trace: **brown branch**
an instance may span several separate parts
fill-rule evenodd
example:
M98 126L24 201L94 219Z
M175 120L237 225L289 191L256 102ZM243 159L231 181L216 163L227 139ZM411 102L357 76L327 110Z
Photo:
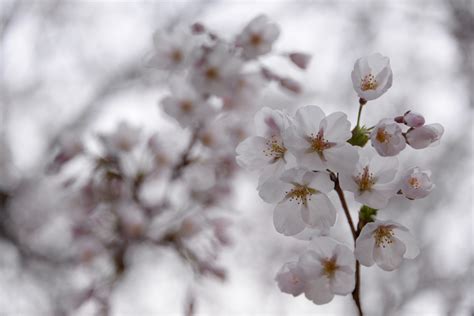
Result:
M354 245L359 234L361 230L356 229L349 210L342 188L340 187L339 178L333 172L331 175L332 180L335 182L335 189L337 193L342 206L353 236L354 241ZM358 310L359 316L363 316L363 314L360 297L360 264L358 260L356 260L355 279L355 287L353 293L352 291L352 296Z

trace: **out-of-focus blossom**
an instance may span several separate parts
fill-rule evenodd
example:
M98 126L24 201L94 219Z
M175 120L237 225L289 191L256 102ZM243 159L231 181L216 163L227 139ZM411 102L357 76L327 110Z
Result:
M311 170L324 170L329 169L333 171L339 171L351 169L358 159L357 150L346 141L351 138L350 124L345 113L340 112L336 112L326 116L319 107L310 105L300 108L296 113L292 126L285 131L284 136L284 140L289 150L296 157L298 164Z
M383 119L377 124L371 133L371 143L377 152L382 156L394 156L401 152L406 146L406 142L401 129L399 125L394 120L390 119Z
M284 172L281 176L279 180L270 180L266 182L259 187L259 194L262 199L269 203L278 203L275 208L273 218L275 227L277 231L285 235L290 236L295 235L301 232L308 226L312 228L316 228L322 231L327 231L335 222L337 213L332 203L326 195L333 189L334 185L329 176L326 172L315 172L302 168L293 168Z
M69 133L65 133L59 140L59 153L55 157L52 163L48 167L48 172L52 173L59 172L62 166L69 161L84 151L84 146L81 139Z
M244 110L251 109L257 102L259 98L261 93L267 82L261 73L250 73L246 74L241 74L235 84L231 94L223 98L223 104L224 110Z
M439 141L444 133L444 129L441 124L434 124L426 125L416 128L409 130L406 135L406 138L408 145L415 149L422 149L430 146L439 144Z
M409 199L418 199L426 197L432 191L435 186L431 180L431 170L423 170L417 167L415 167L408 170L402 178L401 181L401 191L404 196Z
M290 294L296 297L303 293L305 288L306 282L306 277L302 268L298 264L298 262L289 262L284 264L277 274L275 280L279 287L282 292Z
M255 123L258 136L253 136L248 138L238 145L236 149L237 156L236 160L239 165L251 171L260 170L261 174L259 181L260 185L270 178L275 176L278 177L283 171L288 161L288 151L283 141L282 134L284 130L288 127L289 123L287 116L280 111L264 107L255 116Z
M204 94L213 94L220 97L224 97L231 94L239 77L242 65L242 61L230 53L229 49L226 45L219 43L209 52L205 53L198 65L195 65L191 75L191 82L198 91Z
M301 69L306 70L311 60L311 55L303 53L291 53L288 55L290 59L295 65Z
M349 248L328 237L319 237L311 241L308 251L301 255L298 262L298 266L304 271L305 279L304 293L307 298L317 304L325 304L331 301L335 295L346 295L352 292L355 286L355 279L354 275L355 267L355 260L354 255Z
M279 27L275 24L269 21L268 17L265 15L259 15L249 22L249 23L237 37L236 41L236 45L242 48L242 53L245 58L252 59L270 52L272 48L272 44L276 41L280 33Z
M390 88L392 84L392 71L390 65L390 61L388 57L382 56L379 52L365 57L359 58L356 62L351 75L353 86L359 97L367 101L368 101L378 98Z
M392 221L387 221L375 220L375 222L367 223L362 230L356 242L355 255L362 265L367 266L371 266L375 263L384 270L389 271L395 270L401 265L403 258L412 259L418 255L419 249L413 236L409 233L407 228L399 224Z
M137 127L133 127L126 122L121 121L118 125L115 131L111 133L107 134L103 134L99 135L99 137L106 150L110 154L116 154L122 151L127 152L131 151L140 141L141 130Z
M398 159L395 157L379 157L369 146L359 150L359 160L354 169L348 173L341 173L340 178L341 187L344 189L354 193L355 200L372 208L378 209L383 208L388 204L389 199L395 195L398 189L398 185L396 181L396 177L398 165Z
M180 26L170 31L166 31L160 30L155 33L153 39L154 47L154 51L148 63L150 66L165 70L173 71L182 69L189 65L192 60L193 51L196 46L196 41L188 29Z
M118 206L116 211L120 221L120 225L124 233L131 237L138 237L145 233L146 219L142 209L133 203L125 202Z
M196 92L193 87L183 80L175 80L171 85L171 95L165 97L161 102L164 112L177 120L182 127L191 127L199 125L203 120L212 118L214 111L202 96L202 95Z
M192 190L197 191L205 191L209 189L214 186L216 182L215 167L212 161L199 161L189 165L184 171L183 175L183 179L188 187Z

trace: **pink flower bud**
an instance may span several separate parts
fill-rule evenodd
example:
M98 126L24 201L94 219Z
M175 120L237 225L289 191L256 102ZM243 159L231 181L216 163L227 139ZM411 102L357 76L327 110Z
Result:
M406 112L403 118L403 122L408 126L415 128L420 127L424 125L425 121L424 117L420 114L415 112L409 111L407 112Z
M297 94L301 93L302 89L301 85L296 81L290 78L281 78L280 80L280 84L281 86L289 91L294 93Z
M418 149L422 149L427 147L431 145L436 145L439 141L444 132L444 128L439 124L431 124L429 125L425 125L421 127L412 129L407 132L406 137L407 143L413 148Z
M398 116L394 118L394 121L398 123L404 124L404 116Z
M205 26L201 23L199 22L195 22L191 27L192 33L195 34L201 34L205 32L206 30Z
M303 53L290 53L289 56L290 60L298 67L301 69L306 70L311 60L311 55Z

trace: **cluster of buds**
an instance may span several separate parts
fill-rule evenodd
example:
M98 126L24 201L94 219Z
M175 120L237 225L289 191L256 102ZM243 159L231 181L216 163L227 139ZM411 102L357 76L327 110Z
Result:
M382 96L392 86L392 72L388 58L377 53L357 60L352 73L353 86L359 97L359 113L356 125L352 128L346 114L339 112L327 114L318 106L310 105L299 108L294 115L282 111L263 108L255 116L257 135L248 138L238 145L236 159L239 165L249 170L260 172L257 190L264 201L275 205L273 216L275 229L281 234L310 240L308 250L301 254L298 260L286 263L277 274L276 279L281 290L295 296L303 294L316 304L326 304L336 295L346 295L352 292L360 313L362 312L358 290L358 265L371 266L375 263L383 270L390 271L397 269L402 263L404 258L415 258L419 251L414 238L405 226L390 220L382 220L377 217L380 209L386 208L392 198L400 194L411 200L427 197L434 187L430 171L415 167L403 170L399 166L397 155L408 145L415 149L421 149L438 143L444 131L440 124L426 125L422 115L409 111L399 117L381 120L376 126L368 128L360 125L360 114L368 102ZM337 211L328 196L332 191L337 193L351 229L355 244L353 250L330 237L332 227L336 224ZM362 204L359 213L359 224L354 226L343 191L352 192L356 201ZM365 146L370 139L372 146Z
M84 171L66 180L68 189L76 189L76 204L80 210L74 214L73 234L77 248L76 259L82 263L91 263L98 257L106 257L114 265L116 275L121 275L127 267L126 252L135 244L172 247L200 275L211 275L221 279L225 278L225 270L216 264L218 251L232 242L229 234L230 218L221 214L228 204L226 200L232 192L232 177L238 169L235 160L235 147L246 136L246 127L240 116L255 107L264 86L273 80L289 92L297 92L302 89L294 79L278 75L263 64L262 58L271 54L273 44L279 36L279 27L262 14L249 22L233 40L227 41L200 23L187 27L179 26L167 31L157 31L153 36L154 49L147 61L147 65L167 74L169 79L169 93L160 100L159 108L175 122L176 134L186 136L186 144L181 147L176 139L171 146L166 144L168 140L158 132L147 136L142 129L122 121L113 132L98 134L88 143L75 136L63 136L59 151L48 168L50 174L65 173L70 165L80 165ZM283 56L300 69L306 69L310 60L309 55L297 52L277 55ZM93 283L86 291L87 297L94 298L91 293L98 292Z

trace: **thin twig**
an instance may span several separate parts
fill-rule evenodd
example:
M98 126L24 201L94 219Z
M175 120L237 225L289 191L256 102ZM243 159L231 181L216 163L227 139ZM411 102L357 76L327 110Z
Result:
M354 245L359 234L360 230L356 229L349 210L342 188L340 187L339 178L332 173L331 177L335 183L335 189L337 193L344 211L346 217L349 224L354 241ZM363 313L360 298L360 264L358 260L356 260L355 275L355 287L353 293L352 291L352 296L358 310L359 316L363 316Z
M336 177L335 182L335 189L337 193L344 211L346 217L348 221L354 241L354 243L357 238L357 231L354 224L352 219L350 213L343 191L340 186L338 177Z

